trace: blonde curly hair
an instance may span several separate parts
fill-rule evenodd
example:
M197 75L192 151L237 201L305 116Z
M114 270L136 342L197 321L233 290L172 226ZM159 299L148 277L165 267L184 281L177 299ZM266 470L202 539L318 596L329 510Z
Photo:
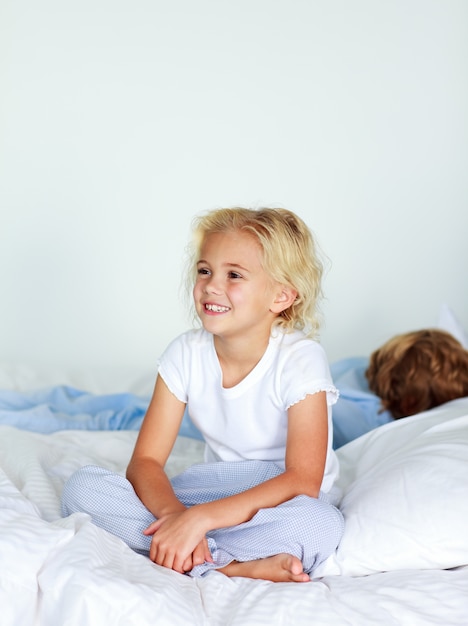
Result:
M393 337L371 355L369 366L366 373L370 388L381 400L383 410L388 410L395 419L412 415L433 408L456 398L468 396L468 351L449 333L434 328L411 332Z
M193 238L190 253L187 291L191 293L196 277L196 266L205 238L212 233L239 231L251 234L262 249L262 266L272 280L294 289L298 293L295 301L279 315L275 323L287 332L297 329L303 330L310 335L315 335L320 325L319 302L322 292L321 283L323 267L318 246L312 233L302 219L292 212L283 208L265 208L255 209L236 207L217 209L196 217L193 222Z

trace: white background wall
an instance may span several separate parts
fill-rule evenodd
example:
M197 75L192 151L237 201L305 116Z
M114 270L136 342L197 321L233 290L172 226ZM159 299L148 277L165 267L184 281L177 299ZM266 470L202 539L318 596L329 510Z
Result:
M464 326L468 328L468 80L468 2L452 0L111 0L2 0L0 19L1 118L0 129L0 360L5 362L94 368L111 366L151 367L169 340L191 324L179 293L184 251L192 217L200 211L234 204L284 206L298 212L315 232L332 265L325 281L325 326L321 337L331 360L369 352L394 333L434 324L441 302L448 302Z

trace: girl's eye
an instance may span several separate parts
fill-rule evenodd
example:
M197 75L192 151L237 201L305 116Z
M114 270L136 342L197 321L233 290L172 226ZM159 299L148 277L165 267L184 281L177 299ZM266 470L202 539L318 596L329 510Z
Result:
M206 268L200 267L202 268L198 268L197 273L199 275L209 275L210 273L210 271Z
M229 277L229 278L234 279L241 279L242 277L239 273L232 271L228 273Z

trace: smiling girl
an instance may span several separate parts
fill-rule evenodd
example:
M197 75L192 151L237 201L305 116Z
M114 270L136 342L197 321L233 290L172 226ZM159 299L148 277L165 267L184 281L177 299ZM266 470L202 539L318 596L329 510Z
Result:
M331 407L337 398L324 351L314 338L317 327L317 302L321 292L322 268L312 233L298 216L285 209L233 209L215 210L195 220L191 278L194 308L202 326L175 338L161 357L154 392L124 478L92 465L81 469L66 484L63 496L63 515L79 511L89 512L95 523L123 539L128 545L158 564L196 577L215 569L229 576L241 576L278 581L307 582L314 569L336 549L343 531L343 516L333 504L332 489L339 467L332 447ZM186 407L206 442L205 462L170 480L163 470L178 433Z

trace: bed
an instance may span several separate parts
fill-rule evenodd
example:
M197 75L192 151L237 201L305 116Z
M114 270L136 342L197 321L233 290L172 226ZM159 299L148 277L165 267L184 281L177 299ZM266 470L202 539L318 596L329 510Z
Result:
M119 392L109 393L110 385L47 374L4 365L0 369L0 599L2 626L87 626L220 625L393 624L422 624L467 625L468 609L468 398L459 399L411 418L386 423L338 449L340 464L341 507L346 521L345 535L336 553L320 566L309 584L276 583L242 578L230 579L215 571L198 580L159 567L92 523L84 513L61 519L59 503L63 483L74 470L90 462L124 473L148 399L152 374L144 381L118 382ZM184 425L168 464L171 476L202 457L203 444L189 428Z

